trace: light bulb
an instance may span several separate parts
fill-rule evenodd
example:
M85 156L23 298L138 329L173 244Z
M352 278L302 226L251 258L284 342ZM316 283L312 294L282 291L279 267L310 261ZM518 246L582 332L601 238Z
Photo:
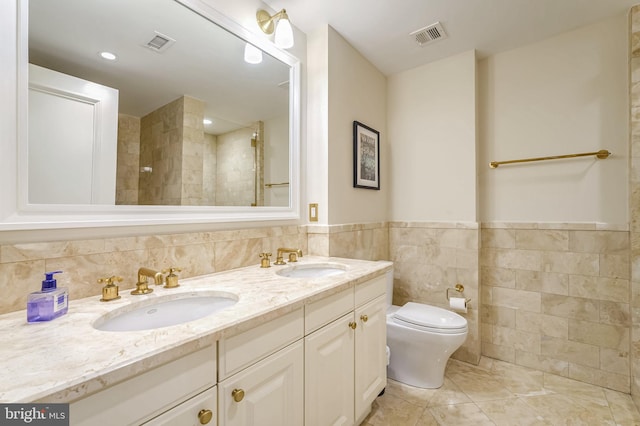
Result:
M256 47L249 43L246 43L244 53L244 58L245 62L252 64L258 64L262 62L262 51Z
M277 23L275 34L275 43L278 47L286 49L293 47L294 43L293 32L289 19L286 17L282 17Z
M114 61L117 59L117 56L114 54L110 52L106 51L103 51L98 54L102 57L102 58L107 60Z

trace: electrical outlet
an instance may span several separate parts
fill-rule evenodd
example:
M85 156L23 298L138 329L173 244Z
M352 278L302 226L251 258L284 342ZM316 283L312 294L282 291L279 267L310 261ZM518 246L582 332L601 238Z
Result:
M309 221L312 222L317 222L318 220L318 204L316 203L313 203L309 204Z

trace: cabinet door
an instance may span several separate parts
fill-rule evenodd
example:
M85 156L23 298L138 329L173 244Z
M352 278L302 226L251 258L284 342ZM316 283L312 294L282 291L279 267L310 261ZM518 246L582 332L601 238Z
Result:
M355 340L355 414L357 421L369 411L370 405L386 385L386 301L385 296L381 296L355 310L357 324Z
M352 312L305 337L305 426L350 425L354 424L354 348L355 330L351 328L351 324L355 324Z
M219 421L219 426L298 426L303 424L304 356L303 341L299 340L259 362L219 383L218 399Z

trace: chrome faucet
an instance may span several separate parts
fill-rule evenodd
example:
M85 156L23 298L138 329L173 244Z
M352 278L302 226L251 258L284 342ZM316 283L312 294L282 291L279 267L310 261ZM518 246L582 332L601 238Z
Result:
M162 272L152 270L152 269L141 267L138 271L138 279L136 285L136 289L131 292L132 295L136 295L147 294L153 292L153 289L148 288L148 278L153 278L156 285L162 284L164 278Z
M288 262L297 262L297 257L303 257L302 251L300 249L288 248L277 248L277 258L273 265L284 265L285 263L283 260L283 254L289 253L289 257Z

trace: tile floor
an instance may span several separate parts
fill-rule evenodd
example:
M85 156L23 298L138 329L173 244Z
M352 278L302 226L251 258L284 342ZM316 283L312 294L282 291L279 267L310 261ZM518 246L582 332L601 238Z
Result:
M488 425L505 425L509 426L530 425L640 425L640 414L628 394L622 393L543 372L488 358L483 358L478 366L450 359L446 372L444 385L438 389L420 389L389 380L385 393L374 402L371 412L361 426L373 426Z

